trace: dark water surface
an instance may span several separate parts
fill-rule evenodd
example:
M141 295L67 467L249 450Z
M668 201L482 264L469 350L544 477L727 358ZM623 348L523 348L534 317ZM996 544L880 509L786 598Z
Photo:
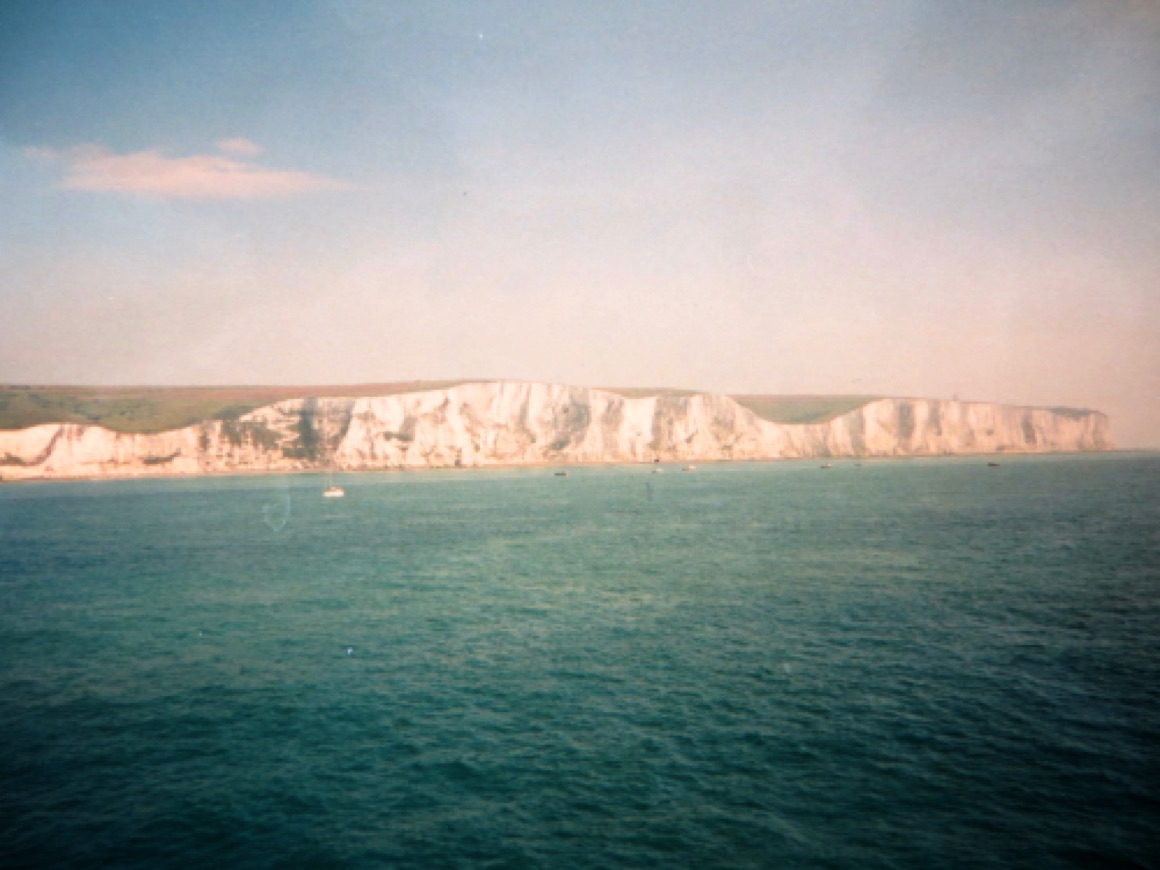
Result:
M446 472L346 476L347 499L322 500L319 477L286 477L0 485L0 867L590 867L1157 867L1160 853L1160 455L1088 457L917 461L715 465L653 476L647 468Z

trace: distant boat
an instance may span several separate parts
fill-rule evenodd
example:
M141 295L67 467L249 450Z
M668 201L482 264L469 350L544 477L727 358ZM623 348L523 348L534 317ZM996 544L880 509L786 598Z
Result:
M557 471L556 473L555 471L555 476L561 477L565 477L568 476L568 472L566 471Z
M333 462L328 474L328 486L322 495L326 498L340 498L345 496L345 492L343 488L334 483Z
M991 461L987 463L989 467L999 467L999 463L997 462Z
M830 469L832 468L832 464L827 463L820 466L821 469Z
M682 471L687 472L692 472L696 470L696 465L689 465L684 467L683 467Z
M653 474L659 474L663 473L663 468L658 467L654 467L652 471Z

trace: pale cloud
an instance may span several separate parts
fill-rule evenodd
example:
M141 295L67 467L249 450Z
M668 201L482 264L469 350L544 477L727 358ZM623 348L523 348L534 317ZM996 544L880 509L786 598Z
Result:
M57 186L61 189L119 193L138 196L179 199L251 199L285 197L305 193L348 188L348 184L325 176L297 171L271 169L241 157L247 148L251 157L262 149L244 138L219 142L218 147L240 157L211 154L171 157L155 150L115 154L100 146L84 145L66 149L32 148L25 152L32 157L60 162L66 165L67 173Z
M264 150L262 146L250 140L243 138L230 138L217 141L216 145L219 150L228 153L242 156L253 157L261 154Z

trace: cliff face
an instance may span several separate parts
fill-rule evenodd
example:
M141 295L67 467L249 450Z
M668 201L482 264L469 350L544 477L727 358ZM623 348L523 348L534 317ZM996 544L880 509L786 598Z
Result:
M816 457L942 455L962 453L1085 451L1111 449L1107 417L1097 412L1056 411L989 404L909 399L880 399L820 424L785 424L766 421L724 395L631 399L596 389L532 383L494 382L376 398L295 399L260 408L235 420L216 421L158 434L124 434L80 424L50 424L17 431L0 431L0 478L13 479L320 469L332 466L346 470L478 466L531 463L697 461Z

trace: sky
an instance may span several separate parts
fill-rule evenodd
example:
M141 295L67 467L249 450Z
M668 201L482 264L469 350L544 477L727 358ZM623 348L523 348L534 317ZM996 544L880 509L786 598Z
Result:
M1002 3L827 0L592 0L582 3L198 0L3 0L0 16L0 384L330 384L502 377L601 386L672 386L731 393L898 395L1096 408L1109 414L1119 447L1160 446L1160 5L1142 0L1018 0Z

